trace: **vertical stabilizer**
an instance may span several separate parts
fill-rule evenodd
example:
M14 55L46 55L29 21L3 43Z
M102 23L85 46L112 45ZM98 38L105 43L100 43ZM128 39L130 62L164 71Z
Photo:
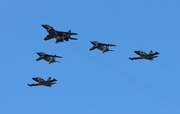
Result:
M51 77L50 77L46 80L49 81L51 80Z

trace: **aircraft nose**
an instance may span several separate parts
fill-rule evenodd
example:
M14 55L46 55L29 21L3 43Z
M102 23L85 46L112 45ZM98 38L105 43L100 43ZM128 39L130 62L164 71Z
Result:
M31 79L36 80L35 76L34 78Z
M140 52L138 51L134 51L134 53L138 54Z
M45 24L40 25L45 28Z
M40 52L35 52L39 55L40 55Z
M94 45L95 44L94 41L89 41Z
M49 27L47 24L42 24L41 26L46 29Z

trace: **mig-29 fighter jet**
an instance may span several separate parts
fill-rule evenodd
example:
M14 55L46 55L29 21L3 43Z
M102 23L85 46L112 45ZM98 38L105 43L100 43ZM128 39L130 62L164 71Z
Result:
M131 60L143 59L152 60L157 57L159 56L155 56L159 54L158 52L153 53L152 50L148 53L148 54L142 51L138 50L137 51L133 51L138 55L140 56L138 57L128 58Z
M68 32L58 31L54 29L54 28L49 25L45 24L42 24L41 26L46 29L49 34L43 39L45 40L49 40L55 38L56 38L56 44L60 42L63 42L65 39L65 41L69 41L69 39L72 40L79 40L76 38L71 38L71 35L79 35L76 33L72 33L70 29Z
M50 64L54 62L58 62L60 61L56 61L55 58L63 58L61 56L51 55L47 54L43 52L37 52L37 53L40 57L35 60L38 61L42 59L44 59L46 61Z
M41 86L42 85L50 87L51 87L54 83L55 85L57 80L53 78L52 80L50 76L47 80L45 80L39 77L33 77L35 78L31 78L38 83L34 84L29 84L27 85L31 87L34 86Z
M91 51L95 49L98 49L102 51L102 53L104 53L110 51L114 51L115 50L110 50L109 47L110 46L117 46L113 44L109 44L101 43L97 41L91 41L91 42L93 45L94 46L89 49Z

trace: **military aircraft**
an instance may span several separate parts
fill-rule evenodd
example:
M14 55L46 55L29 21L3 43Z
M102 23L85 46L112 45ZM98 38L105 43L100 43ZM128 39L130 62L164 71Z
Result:
M110 46L117 46L113 44L109 44L101 43L97 41L91 41L91 42L93 45L94 46L89 49L91 51L95 49L98 49L102 51L102 53L104 53L110 51L114 51L115 50L110 50L109 47Z
M131 58L129 57L130 60L134 60L141 59L153 60L155 58L159 56L155 56L159 54L160 53L156 52L153 53L152 49L148 54L140 50L136 50L138 51L134 51L138 56L139 54L139 57L135 57Z
M49 34L44 38L45 41L48 40L55 38L56 38L56 44L60 42L63 42L65 39L65 41L69 41L69 39L72 40L79 40L76 38L71 38L71 35L79 35L76 33L72 33L70 29L68 32L58 31L54 29L54 28L49 25L45 24L42 24L41 26L46 29Z
M52 81L50 76L47 80L45 80L39 77L33 77L35 78L31 78L38 83L34 84L29 84L27 85L31 87L34 86L41 86L42 85L50 87L51 87L54 83L55 85L57 80L53 78Z
M61 61L56 61L55 58L63 58L61 56L51 55L47 54L43 52L37 52L37 53L40 57L35 60L38 61L43 59L49 63L50 64L54 62L59 62Z

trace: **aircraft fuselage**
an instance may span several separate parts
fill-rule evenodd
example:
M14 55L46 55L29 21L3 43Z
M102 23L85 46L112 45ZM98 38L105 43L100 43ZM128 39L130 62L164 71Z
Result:
M109 49L107 47L103 46L98 46L97 48L102 51L108 51Z
M53 31L49 31L49 35L52 37L56 38L58 40L63 40L62 36L60 36L56 30L51 30Z

